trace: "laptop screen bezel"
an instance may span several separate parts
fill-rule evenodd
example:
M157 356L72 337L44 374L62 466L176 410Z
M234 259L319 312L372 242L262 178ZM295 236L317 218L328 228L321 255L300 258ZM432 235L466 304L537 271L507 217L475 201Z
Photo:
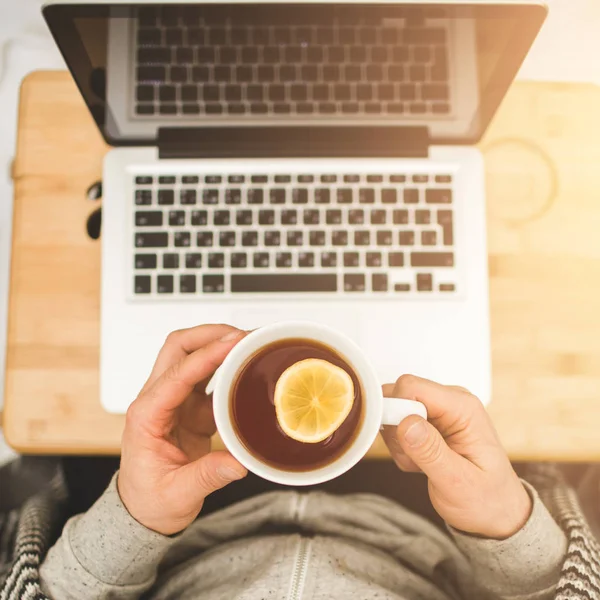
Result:
M431 145L475 145L481 140L516 76L540 30L547 15L547 8L539 2L507 3L432 2L413 3L400 2L392 4L384 3L367 4L371 8L384 7L388 10L404 11L424 6L431 10L452 8L458 10L463 9L471 11L475 10L481 18L513 17L521 23L511 42L511 55L506 58L502 69L496 76L493 83L486 88L486 100L479 114L481 125L479 133L458 138L446 137L431 137ZM100 125L94 113L95 104L92 90L82 86L83 78L75 75L83 69L92 71L87 53L80 41L74 22L74 18L104 18L109 11L159 5L163 3L112 2L91 4L83 3L65 3L59 1L45 5L42 10L44 18L72 76L104 140L112 146L155 146L158 139L138 138L114 138ZM352 7L363 6L368 3L331 3L323 2L317 6L331 5ZM248 3L222 3L232 7L247 8ZM378 134L385 136L385 123L372 126L379 129ZM174 5L209 4L200 2L174 3ZM269 4L257 2L251 6L268 8ZM301 8L300 3L288 3L287 6ZM352 128L352 125L338 125L344 128ZM80 62L88 61L87 65Z

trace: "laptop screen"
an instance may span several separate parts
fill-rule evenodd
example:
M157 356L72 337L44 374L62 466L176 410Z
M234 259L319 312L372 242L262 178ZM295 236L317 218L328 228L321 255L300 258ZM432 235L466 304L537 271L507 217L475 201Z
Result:
M213 2L177 4L51 4L43 10L46 19L87 105L105 139L114 145L155 145L160 129L168 128L321 125L347 127L426 126L433 144L473 144L481 138L521 65L547 13L540 4L484 4L376 3L234 4Z

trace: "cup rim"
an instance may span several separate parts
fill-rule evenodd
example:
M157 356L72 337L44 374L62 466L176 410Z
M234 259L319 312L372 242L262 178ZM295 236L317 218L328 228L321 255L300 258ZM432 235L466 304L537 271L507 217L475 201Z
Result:
M338 477L353 467L364 457L375 440L381 425L383 410L383 397L374 368L359 346L346 335L327 326L309 321L284 321L271 324L251 332L246 336L231 350L218 371L213 396L213 408L217 429L225 446L244 467L263 478L276 483L293 486L315 485ZM249 358L266 345L289 338L312 340L330 346L346 360L355 372L363 387L364 401L362 424L351 446L339 457L326 465L310 471L285 471L262 462L247 449L238 437L231 421L230 400L231 388L239 371Z

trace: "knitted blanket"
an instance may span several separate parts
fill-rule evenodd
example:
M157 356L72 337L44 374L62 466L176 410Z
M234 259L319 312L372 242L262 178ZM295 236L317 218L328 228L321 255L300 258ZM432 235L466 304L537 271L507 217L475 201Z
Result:
M66 509L68 497L61 471L57 462L55 472L43 489L34 494L19 506L7 510L3 496L7 496L21 484L19 470L0 471L0 600L50 600L41 591L39 580L39 568L48 550L58 537L67 517ZM593 535L583 514L575 491L567 485L558 468L553 465L531 465L524 477L537 489L546 506L568 538L568 550L555 596L556 600L600 600L600 545Z

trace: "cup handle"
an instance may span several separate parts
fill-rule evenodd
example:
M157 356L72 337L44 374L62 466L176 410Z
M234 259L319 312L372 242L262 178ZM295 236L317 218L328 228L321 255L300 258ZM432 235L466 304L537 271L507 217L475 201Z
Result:
M427 411L424 404L417 401L404 399L383 397L383 406L382 425L397 425L402 422L405 418L411 415L420 415L423 419L427 419Z

